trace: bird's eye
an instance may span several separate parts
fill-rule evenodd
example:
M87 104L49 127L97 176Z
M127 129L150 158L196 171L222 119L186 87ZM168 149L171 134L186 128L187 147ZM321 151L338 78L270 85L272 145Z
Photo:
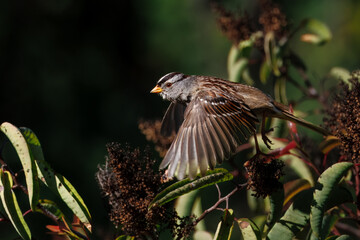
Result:
M167 82L166 87L171 87L172 85L172 83L168 83Z

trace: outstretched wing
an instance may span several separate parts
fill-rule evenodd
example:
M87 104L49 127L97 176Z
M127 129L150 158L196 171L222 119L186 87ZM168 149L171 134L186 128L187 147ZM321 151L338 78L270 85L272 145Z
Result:
M168 176L171 177L176 174L178 179L182 179L188 174L191 179L195 178L199 168L201 174L204 176L209 167L214 168L217 163L221 163L224 159L228 159L233 154L244 138L255 131L255 125L258 121L256 117L247 106L241 102L229 100L222 96L214 98L206 96L199 97L190 102L184 114L184 121L179 130L177 135L162 162L159 168L164 168L169 165L168 170Z
M184 120L184 114L186 107L187 106L181 103L174 103L172 102L169 106L162 120L161 129L160 131L162 135L166 137L170 136L174 133L177 133L180 127Z

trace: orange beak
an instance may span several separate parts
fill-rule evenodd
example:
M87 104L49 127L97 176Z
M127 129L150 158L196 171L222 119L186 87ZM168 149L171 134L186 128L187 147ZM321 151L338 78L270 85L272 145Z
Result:
M149 92L152 93L160 93L164 90L162 88L157 85L158 86L156 86Z

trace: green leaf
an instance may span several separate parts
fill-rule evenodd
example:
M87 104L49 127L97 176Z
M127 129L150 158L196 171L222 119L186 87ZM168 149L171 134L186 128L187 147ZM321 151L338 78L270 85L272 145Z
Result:
M260 70L260 77L259 75L261 83L266 84L269 77L270 77L271 73L271 68L268 63L269 62L264 61L261 65Z
M212 240L213 238L211 234L211 233L208 232L203 230L196 230L193 235L193 240Z
M315 19L305 19L301 24L309 33L304 34L301 36L301 40L305 42L311 43L317 45L322 45L331 40L332 36L331 32L327 25L320 21Z
M302 191L296 196L294 201L287 210L283 216L272 228L266 238L272 240L285 239L293 239L297 233L301 231L308 223L309 220L310 206L312 199L313 188Z
M38 176L41 181L63 200L66 204L87 228L91 232L91 216L86 205L81 197L76 190L68 180L63 176L59 174L55 174L54 170L50 166L47 162L45 162L40 142L35 134L31 129L25 128L20 128L31 150L37 169Z
M185 179L181 181L175 183L171 185L158 194L149 205L149 208L155 204L162 205L166 203L179 197L180 196L192 191L216 184L217 183L228 181L232 180L233 177L226 169L219 168L212 170L207 172L206 176L202 177L198 176L195 180Z
M31 233L29 228L23 217L22 213L19 207L16 196L12 190L13 182L11 174L7 171L0 170L0 195L3 206L12 224L15 228L19 235L24 239L31 239Z
M219 222L214 238L214 240L229 240L231 236L233 228L233 223L234 219L233 210L231 209L225 209L224 213L222 217L221 222Z
M248 84L252 84L251 78L246 70L247 70L248 63L251 53L254 44L257 39L261 38L263 34L259 31L252 34L249 39L240 42L237 46L233 45L229 52L227 64L229 77L229 80L235 82L239 82L243 79L247 81Z
M285 195L284 204L285 205L295 196L303 190L311 188L311 187L310 183L305 179L303 179L299 178L301 179L296 179L285 183L284 186Z
M331 150L340 145L341 145L340 139L335 136L330 135L328 136L327 136L325 140L321 142L320 146L319 147L323 154L328 154Z
M276 41L275 36L273 32L269 32L265 35L264 42L264 48L266 59L267 64L271 67L273 74L277 77L281 75L281 73L279 69L282 65L282 60L279 55L280 55L280 48L276 43Z
M179 217L183 217L192 215L199 216L202 214L203 210L202 211L201 199L198 195L199 190L195 190L195 191L190 192L181 196L177 198L174 206L177 213ZM205 221L200 221L195 227L197 231L200 230L206 231Z
M296 156L290 156L288 155L281 158L282 159L288 159L289 165L290 168L301 178L307 180L310 184L312 187L314 184L314 179L309 167L302 159L300 159Z
M323 235L324 237L328 236L331 231L331 230L339 218L339 216L333 214L331 215L325 215L322 222ZM310 240L317 240L318 238L314 233L313 231L311 234Z
M268 216L267 223L268 228L271 228L275 223L275 222L279 220L282 215L282 212L284 200L284 188L282 187L275 192L269 197L270 201L270 211Z
M261 232L257 225L251 220L247 218L242 218L237 221L243 238L245 240L261 240Z
M40 199L39 202L40 206L38 206L37 211L38 212L39 212L46 215L51 214L57 218L57 219L61 219L64 215L59 208L56 203L50 200L46 199Z
M1 131L6 135L12 144L15 149L20 160L24 171L30 206L33 211L36 211L36 206L38 202L39 196L39 191L38 178L35 164L32 159L31 152L26 141L24 137L18 128L7 122L3 122L0 127Z
M124 235L122 235L118 237L114 240L134 240L135 238L135 237Z
M352 163L348 162L341 162L333 165L324 171L319 178L315 186L314 196L314 200L311 207L310 222L313 233L320 239L324 239L324 235L322 227L322 224L325 210L328 205L330 201L330 195L331 195L341 179L353 165ZM341 196L336 196L337 198Z
M344 68L340 67L334 67L330 69L329 75L334 78L343 81L348 84L349 84L349 79L351 79L351 76L350 71Z
M242 58L237 61L237 62L233 64L229 72L229 80L233 82L240 82L243 74L248 65L248 59L244 58Z

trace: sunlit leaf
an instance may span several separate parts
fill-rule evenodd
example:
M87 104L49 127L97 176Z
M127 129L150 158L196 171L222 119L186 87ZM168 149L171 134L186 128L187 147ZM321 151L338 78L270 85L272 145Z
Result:
M240 82L241 80L245 80L247 84L253 84L253 81L247 71L248 63L253 46L256 40L262 37L262 32L260 31L252 34L249 39L241 41L237 46L233 45L229 52L227 64L229 77L229 80L235 82Z
M40 142L35 134L31 129L25 128L20 128L31 150L37 169L38 176L41 181L63 200L72 211L81 221L86 227L91 232L91 216L83 200L76 190L68 180L60 174L56 174L47 162L45 162Z
M198 176L195 180L185 179L181 181L175 183L171 185L158 194L153 200L150 204L149 207L153 206L155 204L162 205L183 195L194 190L203 188L209 186L222 182L232 180L233 176L225 169L220 168L212 170L207 172L206 176L202 177Z
M349 84L349 80L351 77L350 71L344 68L340 67L334 67L330 69L329 75L334 78L340 80Z
M1 131L6 135L12 144L16 151L22 165L24 171L26 183L31 209L34 211L36 210L36 206L38 202L39 196L39 191L38 178L35 164L31 157L31 153L29 149L28 145L24 137L18 128L7 122L3 122L0 127Z
M196 230L193 235L193 240L212 240L213 238L212 234L210 232L202 230Z
M46 199L40 199L39 202L40 206L38 206L37 211L38 212L42 213L46 215L51 214L57 218L57 219L61 219L64 215L59 208L56 203L50 200Z
M23 217L21 210L18 204L16 196L12 190L13 184L12 175L7 171L3 171L0 167L0 195L2 203L8 217L18 233L23 239L31 239L31 233L29 228Z
M248 65L248 59L244 58L242 58L237 61L237 62L232 65L232 67L229 72L229 80L233 82L240 82L242 78L242 76L244 72Z
M114 240L134 240L135 238L135 237L124 235L122 235L118 237Z
M313 232L317 237L322 239L325 237L323 232L322 225L325 210L328 205L330 201L331 195L341 179L353 165L352 163L348 162L341 162L333 165L324 171L319 178L315 186L314 196L314 200L311 206L310 224ZM334 197L338 198L341 196L336 196Z
M261 232L258 227L251 219L246 218L242 218L238 220L237 221L238 225L240 229L243 239L248 240L261 240Z
M229 240L231 236L233 228L233 223L234 219L233 210L231 209L225 209L225 210L221 219L221 222L219 222L214 238L214 240Z
M318 45L322 45L331 40L332 36L331 32L327 25L320 21L315 19L307 19L302 22L302 25L309 33L302 34L301 39L302 41Z
M328 153L333 149L341 144L340 139L335 136L330 135L328 136L327 136L325 140L321 142L320 146L319 147L323 154L327 154Z

